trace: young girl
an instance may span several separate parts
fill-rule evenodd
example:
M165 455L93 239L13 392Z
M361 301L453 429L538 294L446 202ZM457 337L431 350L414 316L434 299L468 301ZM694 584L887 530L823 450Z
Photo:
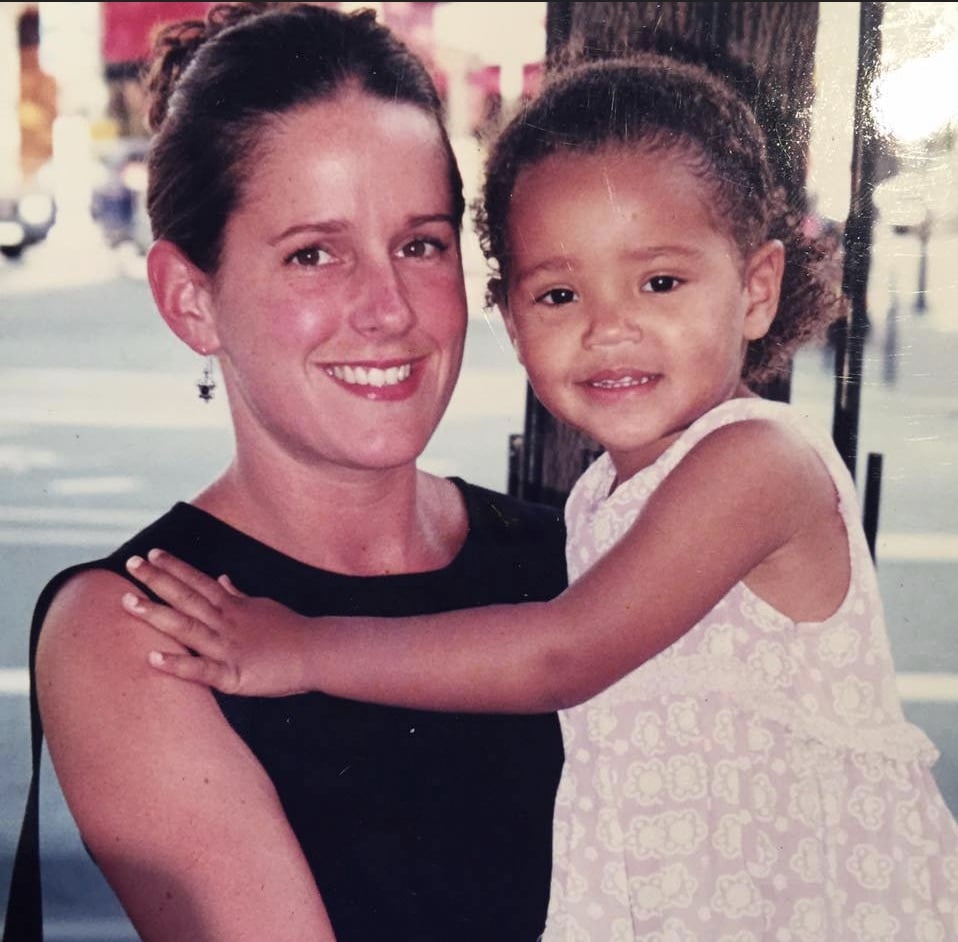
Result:
M480 226L485 248L499 268L490 288L537 395L558 417L599 441L606 451L580 478L567 502L569 589L553 601L498 606L410 619L306 619L270 601L241 596L226 578L217 583L163 552L130 560L130 572L172 608L129 594L125 607L184 646L150 656L158 670L233 693L280 695L315 689L340 696L427 709L522 712L561 710L566 759L555 810L553 882L546 940L770 942L946 940L958 935L958 830L930 775L935 749L902 715L874 572L860 524L854 485L833 445L787 405L758 399L748 385L769 378L837 302L773 181L759 129L747 106L719 81L693 66L645 57L580 67L558 78L505 130L490 159Z

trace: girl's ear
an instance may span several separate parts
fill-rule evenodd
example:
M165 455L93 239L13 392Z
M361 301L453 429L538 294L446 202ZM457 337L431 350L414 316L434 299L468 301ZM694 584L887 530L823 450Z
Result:
M193 350L203 355L215 354L220 346L212 311L209 276L192 263L176 245L166 240L157 240L150 249L147 258L147 273L154 300L162 316L172 331Z
M748 301L744 324L744 336L746 340L757 340L766 334L777 312L785 261L785 251L781 241L772 239L766 242L753 252L746 263L745 278L745 285Z

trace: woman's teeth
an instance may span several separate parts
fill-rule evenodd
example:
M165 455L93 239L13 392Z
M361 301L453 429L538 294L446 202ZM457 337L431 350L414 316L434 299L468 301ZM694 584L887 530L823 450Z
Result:
M331 366L326 368L327 373L337 379L348 384L375 387L394 386L408 379L411 374L411 364L404 364L399 366L384 368L342 365Z

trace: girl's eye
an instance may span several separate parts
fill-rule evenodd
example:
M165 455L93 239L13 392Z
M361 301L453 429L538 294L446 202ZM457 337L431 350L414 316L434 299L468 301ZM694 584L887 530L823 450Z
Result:
M650 278L644 283L641 290L653 293L667 293L676 289L681 283L680 279L674 276L668 275L658 275Z
M549 306L559 306L569 304L577 300L577 296L573 289L562 287L550 289L535 298L536 303L540 303Z
M307 246L292 253L287 257L286 262L293 265L303 267L314 267L328 264L333 260L333 256L324 249L318 246Z
M441 239L420 237L403 244L399 251L400 256L404 258L421 259L428 259L433 258L445 251L448 245Z

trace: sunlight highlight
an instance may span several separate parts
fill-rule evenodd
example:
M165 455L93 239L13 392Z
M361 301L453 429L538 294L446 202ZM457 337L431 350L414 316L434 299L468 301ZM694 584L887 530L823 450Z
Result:
M881 77L877 83L875 107L879 128L902 142L911 143L933 134L958 120L958 101L950 91L958 87L958 39L940 50L923 58L912 58L899 68Z

